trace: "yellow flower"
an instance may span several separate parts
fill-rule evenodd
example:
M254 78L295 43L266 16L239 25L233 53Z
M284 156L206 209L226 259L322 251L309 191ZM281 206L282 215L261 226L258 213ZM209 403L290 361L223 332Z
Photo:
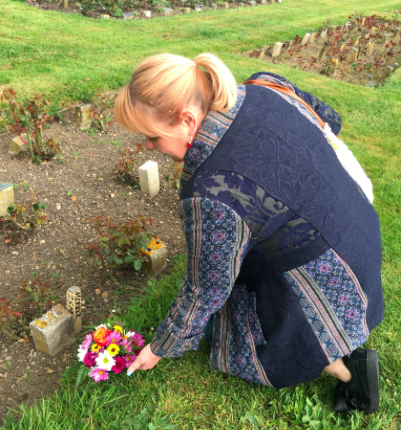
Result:
M116 332L118 332L123 335L123 328L120 326L115 325L114 327L113 327Z
M115 344L112 344L107 347L107 352L112 356L118 355L120 348L119 346Z
M93 344L95 345L92 345L91 350L95 352L98 352L100 350L101 346L97 344Z

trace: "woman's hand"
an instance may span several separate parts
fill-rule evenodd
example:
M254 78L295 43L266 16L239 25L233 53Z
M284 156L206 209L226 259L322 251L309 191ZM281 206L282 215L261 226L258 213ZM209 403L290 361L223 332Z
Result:
M156 364L160 361L161 357L154 355L151 350L150 343L143 348L138 356L134 362L130 365L128 369L127 374L129 376L137 370L146 370L151 369L156 366Z

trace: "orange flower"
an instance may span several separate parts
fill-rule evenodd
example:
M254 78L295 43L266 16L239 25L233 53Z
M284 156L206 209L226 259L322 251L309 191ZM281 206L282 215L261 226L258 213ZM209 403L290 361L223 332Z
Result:
M107 342L107 339L106 339L110 331L107 328L103 327L98 328L93 334L93 339L97 344L101 346L105 346Z

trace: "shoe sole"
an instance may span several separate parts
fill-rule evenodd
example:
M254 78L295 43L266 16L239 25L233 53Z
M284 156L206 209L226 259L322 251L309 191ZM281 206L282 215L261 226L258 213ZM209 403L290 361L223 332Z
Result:
M379 381L379 364L378 355L377 351L373 350L367 350L367 364L368 388L369 392L370 404L369 408L367 412L369 413L373 413L377 411L379 407L380 394Z

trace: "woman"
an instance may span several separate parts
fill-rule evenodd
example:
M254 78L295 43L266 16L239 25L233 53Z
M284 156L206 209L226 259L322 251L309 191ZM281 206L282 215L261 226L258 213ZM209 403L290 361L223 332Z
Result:
M381 322L384 308L381 284L381 240L378 216L367 197L371 191L362 177L346 171L336 154L336 136L341 128L341 118L331 108L281 77L265 72L253 75L247 85L237 86L231 73L223 63L211 54L201 54L193 61L175 55L161 54L144 60L134 71L131 81L117 98L115 108L118 122L127 130L146 135L148 148L170 155L174 161L185 160L181 184L181 201L179 211L183 224L188 250L186 273L182 289L152 341L129 368L129 372L153 368L162 357L178 357L188 350L196 350L204 333L211 346L211 367L251 381L280 388L315 379L324 371L339 379L334 406L337 413L355 409L375 413L379 404L378 359L376 351L358 349L367 339L371 330Z

